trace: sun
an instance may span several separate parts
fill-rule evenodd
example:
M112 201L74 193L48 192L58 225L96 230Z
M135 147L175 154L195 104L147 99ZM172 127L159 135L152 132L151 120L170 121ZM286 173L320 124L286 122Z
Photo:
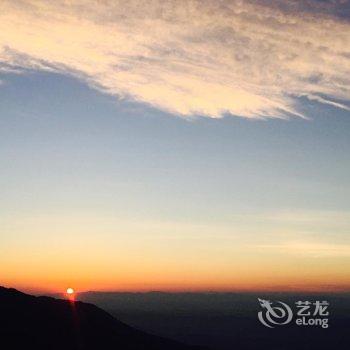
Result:
M74 289L72 288L67 288L66 293L70 295L74 294Z

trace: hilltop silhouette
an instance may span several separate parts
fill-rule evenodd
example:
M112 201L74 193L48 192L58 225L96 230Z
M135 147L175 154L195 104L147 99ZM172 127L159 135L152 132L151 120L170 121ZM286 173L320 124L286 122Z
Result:
M78 301L76 302L48 297L36 297L11 289L0 287L0 348L10 350L25 349L48 350L76 350L105 350L109 349L132 350L192 350L200 348L189 346L167 339L148 334L133 328L121 322L106 312L94 305Z

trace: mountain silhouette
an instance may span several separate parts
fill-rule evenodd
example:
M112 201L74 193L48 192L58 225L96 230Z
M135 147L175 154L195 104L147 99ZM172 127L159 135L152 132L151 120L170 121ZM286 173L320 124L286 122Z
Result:
M0 348L8 350L24 350L28 349L45 350L78 350L107 350L111 349L126 350L192 350L201 348L186 345L167 339L148 334L133 328L121 322L106 312L92 304L52 298L48 297L37 297L22 293L14 289L0 287Z

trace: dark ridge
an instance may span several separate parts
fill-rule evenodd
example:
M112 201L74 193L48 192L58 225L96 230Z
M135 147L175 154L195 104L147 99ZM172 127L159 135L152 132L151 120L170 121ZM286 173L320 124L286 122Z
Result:
M40 350L71 350L75 349L84 350L105 350L109 349L132 350L192 350L200 348L188 346L178 342L148 334L131 327L119 321L108 313L94 305L78 301L74 302L50 297L37 297L26 294L11 288L0 287L0 349L17 350L35 349Z

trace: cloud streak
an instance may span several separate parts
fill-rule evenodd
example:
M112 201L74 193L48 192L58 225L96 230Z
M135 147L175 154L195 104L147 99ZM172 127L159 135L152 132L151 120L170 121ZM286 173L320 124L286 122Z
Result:
M316 102L347 110L350 96L350 25L347 19L337 16L329 9L313 12L311 0L305 10L299 8L296 12L281 5L283 1L276 2L274 6L253 1L159 1L59 1L49 2L33 0L11 1L5 0L0 3L0 71L19 69L35 69L55 71L76 76L98 89L117 96L143 102L169 112L185 116L198 115L217 117L229 114L250 118L285 118L292 114L302 116L298 109L298 98L304 96Z
M295 241L297 242L288 242L284 244L267 245L263 245L256 247L265 250L270 250L284 254L288 254L302 256L317 258L334 257L341 258L345 257L346 258L350 257L350 245L309 242Z

